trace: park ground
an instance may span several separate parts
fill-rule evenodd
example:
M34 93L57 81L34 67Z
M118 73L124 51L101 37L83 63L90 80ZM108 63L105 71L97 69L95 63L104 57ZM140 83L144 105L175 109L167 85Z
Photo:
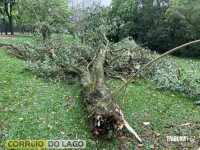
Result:
M184 149L182 148L194 150L200 148L200 107L191 99L183 97L181 94L168 91L160 91L156 89L154 84L140 79L134 84L129 84L125 92L116 95L117 102L123 111L125 118L143 140L143 144L139 143L125 128L117 136L110 139L99 138L90 132L89 121L84 106L81 95L80 86L76 80L66 82L54 83L38 77L26 70L26 62L13 57L9 55L2 49L0 49L0 149L4 149L6 139L26 139L43 140L58 139L63 140L82 139L87 141L87 149L109 150L142 149L146 150L151 149L165 149L169 150ZM12 43L13 40L31 41L33 39L28 36L16 36L7 38L0 38L0 43ZM167 141L167 136L185 136L192 137L195 141L179 142L171 142ZM108 81L110 89L115 90L121 86L124 82L110 79ZM188 63L189 59L185 59L173 57L174 60L183 67L189 69ZM66 39L72 40L70 36L67 36ZM199 63L200 60L194 60ZM72 100L68 101L71 96Z

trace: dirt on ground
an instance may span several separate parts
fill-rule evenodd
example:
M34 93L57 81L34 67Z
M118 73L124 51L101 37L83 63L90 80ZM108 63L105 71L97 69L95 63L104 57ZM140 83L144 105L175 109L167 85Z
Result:
M3 39L15 37L14 35L0 35L0 39Z

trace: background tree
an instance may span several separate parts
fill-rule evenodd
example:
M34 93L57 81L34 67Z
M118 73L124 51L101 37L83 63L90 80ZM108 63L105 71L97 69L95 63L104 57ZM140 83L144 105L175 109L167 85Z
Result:
M135 40L141 43L145 46L147 46L151 49L156 50L160 49L160 45L165 45L164 50L162 51L169 49L169 43L171 42L170 35L168 28L166 28L166 24L164 21L165 17L164 19L165 12L167 7L164 1L144 0L133 0L135 1L128 0L124 1L118 0L113 0L112 7L113 5L111 17L112 16L116 16L117 14L120 18L120 19L124 21L124 27L120 29L118 35L117 39L121 39L125 37L130 36Z
M24 22L22 23L27 26L31 27L35 34L38 32L44 41L49 38L52 33L66 32L66 30L69 24L69 18L70 12L67 5L66 1L62 0L50 0L52 1L46 0L39 0L41 1L35 0L20 0L18 4L18 15L20 20Z
M8 18L9 22L9 28L12 36L14 34L14 30L13 17L13 8L16 3L16 1L14 0L6 0L4 1L5 9L4 7L5 11L5 12Z
M76 0L78 1L73 0L69 0L68 3L69 6L72 12L72 14L70 18L71 18L70 20L72 24L72 25L70 29L70 33L74 36L75 39L75 35L77 36L81 36L77 31L81 32L80 31L80 28L85 25L79 23L77 23L82 21L83 24L83 19L86 13L91 12L91 8L95 6L100 6L100 4L99 0ZM81 38L83 42L84 37L82 36Z
M16 1L14 0L2 0L0 1L1 9L0 7L0 12L2 15L5 20L5 16L6 17L7 17L9 24L9 29L11 33L12 36L14 33L14 25L13 18L14 20L13 15L13 13L14 7L16 3ZM5 33L7 34L6 28L7 29L6 21L4 20L3 22L5 29Z
M154 51L162 53L169 49L177 46L189 41L194 40L199 38L198 16L199 12L198 10L199 5L197 0L192 2L188 0L183 1L153 0L124 0L126 1L118 0L112 0L112 11L110 14L111 19L119 15L120 20L124 22L124 26L116 30L115 34L110 34L108 38L116 42L128 36L132 37L133 39ZM193 46L180 52L176 55L193 56L197 57L200 56L199 49L197 46Z
M166 21L170 23L169 25L170 25L173 32L171 34L174 41L174 46L176 46L180 44L180 43L187 42L193 40L199 39L200 37L200 27L199 23L200 7L200 1L196 0L195 1L183 0L182 1L178 0L171 0L169 4L169 8L167 9L166 16ZM198 46L191 46L187 49L188 50L184 49L178 53L181 54L185 56L191 56L200 57L200 50Z

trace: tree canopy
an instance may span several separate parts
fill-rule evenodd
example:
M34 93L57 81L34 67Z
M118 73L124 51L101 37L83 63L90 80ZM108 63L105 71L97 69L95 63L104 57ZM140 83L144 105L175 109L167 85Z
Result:
M18 3L18 16L20 21L27 26L28 26L38 33L41 33L43 40L45 40L54 32L62 32L66 31L69 25L69 20L70 12L67 5L66 1L62 0L50 0L52 1L46 0L20 0Z
M124 22L124 27L117 30L115 35L110 34L110 38L115 41L118 41L123 38L129 36L133 38L133 39L154 51L162 52L186 42L196 39L200 38L199 29L199 1L192 1L187 0L181 1L171 0L173 1L163 0L160 1L156 0L133 0L135 1L129 0L112 0L112 9L111 18L118 16L120 17L120 20ZM179 54L187 56L200 56L199 49L194 46L185 51L183 51Z

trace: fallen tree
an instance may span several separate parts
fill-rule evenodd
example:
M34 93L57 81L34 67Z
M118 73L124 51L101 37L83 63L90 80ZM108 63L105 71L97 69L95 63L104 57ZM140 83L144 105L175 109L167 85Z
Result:
M141 142L142 141L137 134L131 127L124 118L124 116L119 106L115 103L115 99L107 85L105 75L105 69L104 71L106 58L110 48L110 44L106 37L105 38L106 44L96 51L95 56L89 61L85 67L81 67L76 64L69 63L69 61L63 60L61 59L58 51L49 44L45 44L44 51L40 53L45 56L38 57L37 52L35 54L31 60L34 62L39 60L40 61L46 57L50 58L55 63L59 70L63 69L66 73L78 76L80 81L85 105L87 108L91 122L91 129L93 133L99 135L106 136L111 133L123 128L125 126L130 132L134 134L137 139ZM8 44L2 44L1 46L6 46L9 53L21 59L28 60L32 57L27 55L27 53L31 52L32 46L24 44L24 51L20 43L19 46L15 46Z
M91 124L92 130L95 134L100 135L108 135L109 131L114 131L120 129L125 125L126 126L128 125L124 118L123 114L121 111L120 107L116 104L113 96L107 85L104 73L104 68L105 58L107 51L107 47L103 48L105 49L100 49L95 59L91 68L91 71L87 70L87 71L72 65L67 64L63 63L62 65L68 70L70 70L70 72L74 72L79 78L81 82L83 97L84 95L84 101L86 105L88 111L91 118ZM138 140L141 142L141 140L137 134L133 131ZM134 129L131 129L129 126L129 131Z
M95 56L91 60L86 67L80 67L77 65L70 63L66 61L62 61L56 54L56 50L48 49L48 52L46 48L45 50L51 59L57 63L55 64L59 67L58 72L61 68L65 70L66 73L72 74L78 76L81 84L82 92L84 99L85 106L87 107L88 112L91 122L91 129L94 134L106 136L111 132L114 132L121 129L125 126L141 143L142 141L138 135L131 127L125 119L123 114L119 106L115 102L115 98L113 97L113 93L117 93L121 91L127 84L131 82L131 80L148 67L158 60L165 56L186 46L200 42L200 40L193 41L182 45L171 50L157 57L146 64L140 69L136 72L127 80L125 80L125 84L121 87L112 93L106 83L105 71L106 67L105 68L106 57L110 50L109 42L105 37L106 43L102 48L97 51ZM21 58L27 59L26 53L21 53L24 51L18 52L20 51L18 47L8 44L1 44L0 47L5 46L9 49L9 46L12 50L12 55L14 54L17 58L23 59ZM27 47L24 49L29 50ZM35 62L38 58L37 56ZM48 48L51 46L47 46ZM39 58L43 58L42 56Z
M121 42L115 44L108 41L106 34L110 29L108 24L105 20L101 11L97 11L95 14L89 15L89 20L100 20L100 23L95 25L96 26L92 29L85 25L84 33L86 38L84 43L79 41L66 45L65 46L62 35L44 42L37 42L33 44L27 43L20 43L17 45L8 45L8 51L12 54L17 54L18 58L23 58L32 64L37 66L31 70L36 70L40 73L45 70L47 74L51 73L52 74L61 73L67 75L77 75L80 81L85 105L87 108L88 115L91 121L91 128L94 134L107 136L110 132L114 132L125 127L141 142L142 141L137 134L126 121L120 107L115 102L115 98L107 85L106 78L105 76L121 75L123 80L125 75L133 76L129 80L125 80L125 84L116 92L120 92L133 78L144 70L154 62L163 57L185 46L199 42L199 40L180 46L154 59L150 56L150 52L137 45L133 40L127 39ZM142 56L145 52L145 57ZM94 31L96 35L93 35ZM139 67L143 65L145 67Z

